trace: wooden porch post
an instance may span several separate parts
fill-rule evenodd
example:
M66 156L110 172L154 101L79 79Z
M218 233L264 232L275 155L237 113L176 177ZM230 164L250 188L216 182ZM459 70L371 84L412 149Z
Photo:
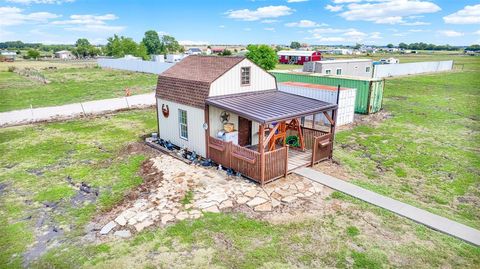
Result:
M284 176L287 177L288 171L288 156L289 146L288 144L284 147L286 148L285 157L285 172Z
M209 131L210 127L209 118L209 105L207 104L205 104L204 117L205 123L207 124L207 128L205 130L205 136L206 154L206 158L210 158L209 151Z
M265 147L264 142L265 128L264 124L260 124L259 129L259 142L260 162L260 171L261 169L260 182L263 187L264 186L265 176Z
M332 123L330 127L331 139L331 147L330 154L329 158L331 159L333 156L333 147L335 135L336 124L337 118L337 109L339 108L337 108L333 110L332 111L333 125Z

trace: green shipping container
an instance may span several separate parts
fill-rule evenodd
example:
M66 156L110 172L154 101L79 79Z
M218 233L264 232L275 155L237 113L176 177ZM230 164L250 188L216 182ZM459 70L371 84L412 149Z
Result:
M384 80L380 79L356 78L343 78L294 73L271 72L276 78L278 82L285 82L289 81L334 86L338 86L348 88L356 88L357 90L355 105L355 113L366 114L375 113L381 110L382 106L383 98Z

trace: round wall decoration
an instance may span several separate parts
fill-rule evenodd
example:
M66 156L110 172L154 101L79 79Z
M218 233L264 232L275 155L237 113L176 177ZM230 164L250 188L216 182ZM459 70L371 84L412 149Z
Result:
M162 113L166 119L167 118L169 117L169 109L168 105L162 104Z
M230 114L226 111L223 111L220 116L220 119L222 123L228 123L229 121Z

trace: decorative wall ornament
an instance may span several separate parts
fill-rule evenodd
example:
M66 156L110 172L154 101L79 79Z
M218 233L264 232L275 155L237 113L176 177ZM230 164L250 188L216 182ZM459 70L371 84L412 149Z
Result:
M223 124L224 122L224 124L229 122L230 115L227 111L223 111L220 116L220 119Z
M169 116L169 109L168 105L162 104L162 112L165 118L168 118Z

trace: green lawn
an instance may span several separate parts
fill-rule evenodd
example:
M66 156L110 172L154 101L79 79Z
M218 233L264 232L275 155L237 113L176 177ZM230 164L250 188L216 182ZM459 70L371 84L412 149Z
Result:
M447 73L388 79L385 86L384 110L392 116L380 124L359 126L350 131L338 132L334 154L341 164L348 168L356 184L477 228L480 228L480 212L478 208L480 201L480 158L478 148L480 144L480 75L480 57L454 57L457 63L464 66L464 70Z
M0 112L10 111L10 110L30 108L30 104L34 107L41 107L66 104L78 102L125 96L125 88L130 88L132 94L136 94L152 92L156 84L156 75L114 70L105 70L91 67L81 68L62 68L50 70L43 70L39 71L51 82L46 84L31 79L12 72L0 71L0 93L2 97L0 100Z

